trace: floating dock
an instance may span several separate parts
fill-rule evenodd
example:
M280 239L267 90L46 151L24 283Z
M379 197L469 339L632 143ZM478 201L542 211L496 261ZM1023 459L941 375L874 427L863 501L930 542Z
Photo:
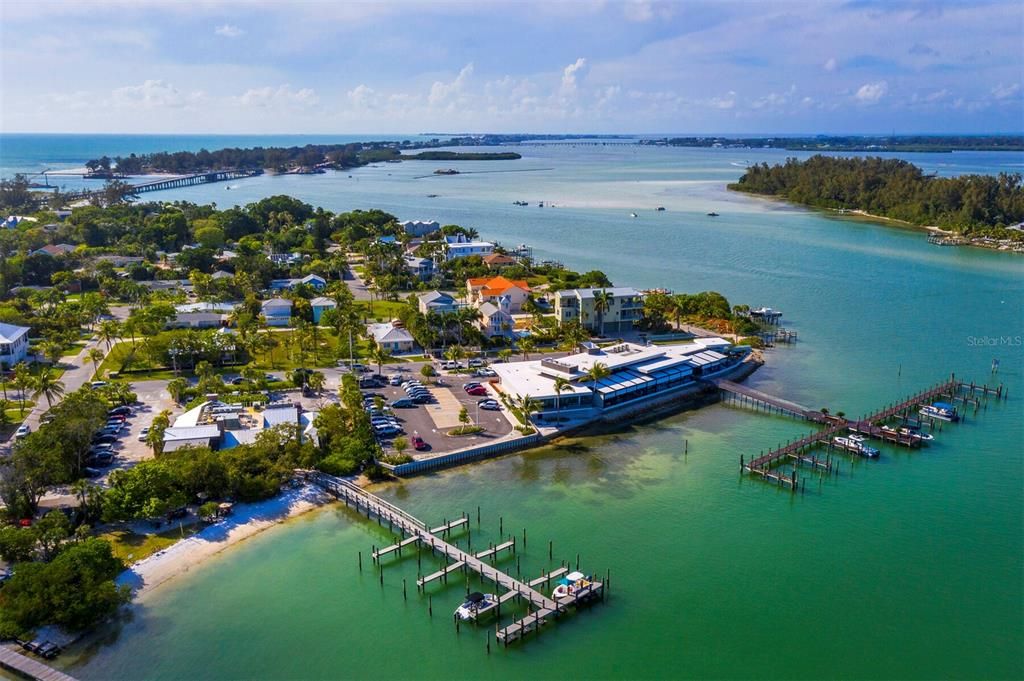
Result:
M38 681L76 681L73 677L54 669L43 663L4 646L0 646L0 667L20 676Z
M433 529L407 512L343 479L320 472L298 471L309 482L315 484L369 517L376 516L380 524L387 522L390 530L406 536L395 544L371 551L371 557L379 564L380 558L396 553L400 555L403 548L416 544L450 560L442 569L417 579L416 588L423 591L430 583L447 580L450 573L471 571L505 590L494 605L476 613L476 617L492 610L500 617L501 605L513 599L519 599L527 603L531 609L529 613L503 628L496 626L495 639L506 645L543 626L551 619L560 617L572 607L605 597L607 578L604 582L593 580L570 595L557 599L546 596L535 588L569 571L565 565L527 582L515 578L498 568L485 562L486 558L494 558L502 551L516 552L517 544L515 537L474 553L465 551L444 539L454 529L469 524L468 516L464 515ZM383 584L383 570L381 566L381 580Z

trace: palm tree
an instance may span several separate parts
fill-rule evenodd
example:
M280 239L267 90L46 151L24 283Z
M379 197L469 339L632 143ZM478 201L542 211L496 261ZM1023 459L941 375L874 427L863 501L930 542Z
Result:
M556 377L554 380L553 388L556 393L556 421L560 421L560 396L563 391L570 389L571 385L571 381L563 377Z
M456 363L460 362L465 356L465 352L461 345L453 345L448 347L444 354L445 358Z
M178 377L169 381L167 385L167 389L172 398L176 402L180 402L188 386L188 382L183 378Z
M63 346L59 343L51 341L45 341L39 344L38 352L48 361L53 365L58 364L63 354Z
M517 399L519 406L528 422L531 417L531 413L538 410L541 406L541 403L530 395L520 396L522 395L517 395Z
M241 377L253 384L259 384L264 378L264 372L257 367L256 367L254 363L250 363L243 367L240 372Z
M194 374L202 380L206 380L213 376L214 370L209 361L201 360L194 366Z
M591 382L590 387L594 395L597 396L597 383L611 375L611 372L605 364L596 361L591 368L585 373L585 378Z
M306 383L311 390L315 391L318 396L322 393L326 380L325 375L321 372L315 371L307 376Z
M100 324L97 334L98 338L105 343L109 352L114 342L120 338L121 326L116 320L106 320Z
M170 412L167 410L162 410L153 420L148 434L146 440L147 444L153 449L155 457L162 454L164 445L164 435L166 430L169 426L169 420Z
M374 344L370 350L370 359L378 365L378 374L382 373L382 365L391 361L393 358L386 349L378 344Z
M524 360L529 361L529 353L536 349L536 345L534 341L531 337L527 336L520 339L518 343L519 350L523 353Z
M52 408L53 399L59 399L64 395L65 391L64 385L48 367L39 373L34 379L33 392L33 398L45 397L48 403L48 407Z
M25 408L25 402L26 392L32 385L33 381L33 377L27 364L20 362L13 369L14 376L13 383L14 387L19 391L21 404L21 413L24 414Z
M603 289L600 291L595 291L594 296L594 309L598 319L599 332L600 336L604 337L604 316L609 311L614 299L612 294Z
M87 357L94 365L94 371L93 378L95 379L98 374L98 363L103 360L105 355L102 351L95 347L89 349L87 353Z
M500 360L505 363L508 363L509 359L512 357L513 353L512 349L508 348L504 348L499 350L497 354Z

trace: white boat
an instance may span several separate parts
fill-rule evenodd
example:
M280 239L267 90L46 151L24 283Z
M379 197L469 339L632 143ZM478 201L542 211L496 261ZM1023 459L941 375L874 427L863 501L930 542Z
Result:
M580 590L590 586L591 582L582 572L575 571L568 574L560 580L558 584L553 591L552 595L555 600L574 597Z
M497 604L497 597L493 594L484 594L479 592L475 592L468 595L466 601L456 609L455 615L464 621L474 619L481 610L485 610Z
M630 214L631 218L637 218L638 216L635 212L631 212Z
M833 437L833 443L838 447L859 454L868 458L875 458L879 456L879 450L865 444L862 436L851 435L850 437L839 436Z
M919 412L921 415L942 420L951 422L959 420L956 410L952 405L944 402L938 402L923 407Z

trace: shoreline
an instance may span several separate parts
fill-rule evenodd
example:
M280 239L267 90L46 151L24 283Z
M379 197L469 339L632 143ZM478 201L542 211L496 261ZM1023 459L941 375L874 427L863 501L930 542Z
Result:
M989 242L986 237L965 237L956 232L931 225L921 225L894 218L873 214L860 209L837 209L814 206L792 201L783 196L758 194L739 190L735 190L727 187L728 191L750 197L778 202L790 206L821 213L831 217L862 219L888 226L893 226L916 231L922 231L928 234L945 238L964 239L962 243L939 244L951 246L967 246L1002 252L1024 254L1024 243L1019 243L1016 247L1004 248L997 242Z
M208 526L193 536L181 540L167 548L131 565L115 579L117 584L129 586L132 590L131 607L142 602L160 587L203 563L208 559L219 554L245 540L286 521L323 506L333 501L333 497L310 484L286 490L275 497L264 501L236 506L232 515L222 521Z

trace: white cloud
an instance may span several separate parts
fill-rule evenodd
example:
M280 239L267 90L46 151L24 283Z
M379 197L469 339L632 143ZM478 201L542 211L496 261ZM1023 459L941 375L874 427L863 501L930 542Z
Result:
M587 66L587 60L581 56L574 63L569 65L564 68L562 77L561 86L562 94L566 96L571 96L576 94L578 86L578 81L585 77Z
M730 91L723 97L714 97L707 101L709 105L714 108L725 110L733 109L736 104L736 91Z
M431 87L429 98L430 104L439 106L444 104L451 98L461 94L473 72L474 68L473 63L469 63L461 69L457 77L452 81L447 83L439 81L435 81Z
M201 90L184 95L171 84L161 80L146 80L141 85L120 87L111 92L111 102L114 106L125 107L134 107L151 109L156 108L182 108L198 102L204 96Z
M823 65L824 70L828 72L833 72L837 70L838 66L838 62L834 57L830 57L832 58L827 59Z
M877 82L864 84L859 88L854 96L859 101L866 104L873 104L878 102L888 91L888 83L885 81L879 81Z
M347 99L355 106L361 108L372 108L376 106L378 102L377 93L372 89L364 84L360 84L355 88L347 92Z
M215 28L214 33L220 36L230 38L238 38L246 32L244 30L237 26L229 24L224 24Z
M275 88L269 86L249 89L234 100L245 107L256 108L277 108L282 107L302 109L312 107L319 103L319 98L314 90L310 88L293 89L290 84L285 84Z
M1020 89L1020 83L1013 83L1010 85L1004 85L1001 83L992 89L991 93L994 98L998 100L1004 100L1014 96Z

